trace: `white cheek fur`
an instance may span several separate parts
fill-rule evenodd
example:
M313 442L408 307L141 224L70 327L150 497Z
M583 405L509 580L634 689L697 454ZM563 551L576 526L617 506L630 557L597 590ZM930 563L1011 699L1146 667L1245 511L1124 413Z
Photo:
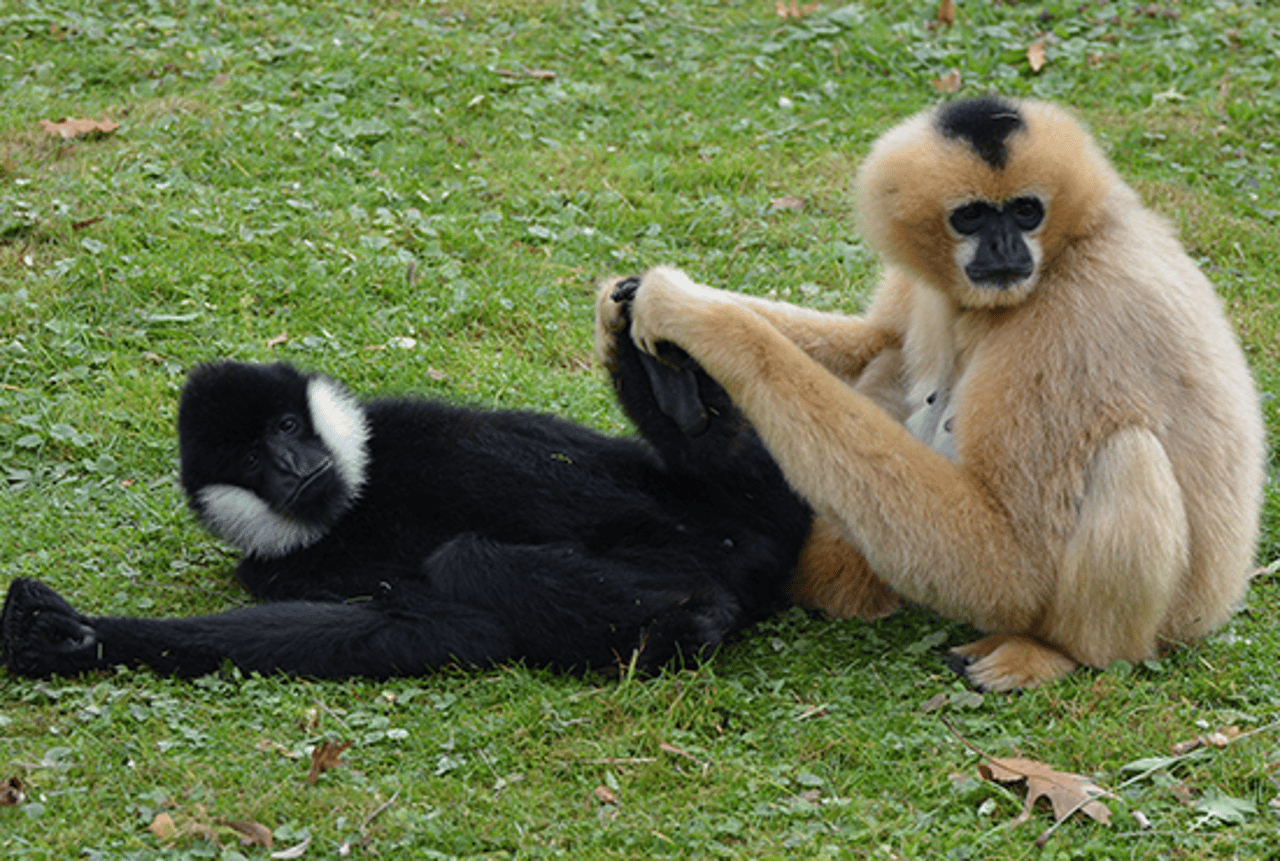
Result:
M285 516L274 511L259 497L248 489L228 484L212 484L200 489L197 494L198 510L207 527L220 537L248 553L267 558L277 558L310 545L322 538L326 531L323 527Z
M353 397L338 385L321 376L309 381L307 393L311 421L316 432L332 455L343 482L352 500L358 496L367 476L369 427L364 411Z

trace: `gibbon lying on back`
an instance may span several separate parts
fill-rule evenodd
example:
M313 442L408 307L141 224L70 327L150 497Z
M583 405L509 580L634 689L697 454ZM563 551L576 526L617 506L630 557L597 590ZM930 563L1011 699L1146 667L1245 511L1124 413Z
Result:
M678 373L631 349L620 349L613 380L621 402L648 442L606 437L547 415L461 408L430 400L356 401L332 380L284 365L210 364L192 371L178 410L182 481L195 511L211 530L247 553L235 575L261 605L198 618L154 619L84 616L38 580L15 579L5 599L0 643L10 673L39 677L134 663L189 677L218 669L227 659L244 671L325 677L415 675L450 662L476 666L515 658L564 670L653 672L673 658L699 659L741 628L786 604L785 584L810 526L810 511L786 483L756 435L718 386L686 360ZM686 418L692 437L665 414L659 402Z
M1086 665L1147 658L1165 647L1197 640L1223 624L1246 589L1260 507L1264 453L1263 430L1251 376L1215 293L1163 220L1143 207L1085 131L1065 111L1047 104L990 97L950 102L909 119L878 140L857 177L861 232L884 259L886 274L864 318L823 314L715 290L667 267L648 271L630 304L632 338L648 352L669 341L686 351L721 384L756 428L788 478L820 515L792 590L797 600L842 616L873 616L893 609L898 595L992 635L955 651L956 662L977 686L997 690L1034 686ZM617 346L619 307L605 289L597 305L597 345L606 359Z

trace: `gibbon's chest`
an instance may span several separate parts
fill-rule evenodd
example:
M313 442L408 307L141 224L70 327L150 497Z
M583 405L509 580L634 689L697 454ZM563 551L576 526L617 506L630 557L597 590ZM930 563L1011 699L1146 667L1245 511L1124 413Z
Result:
M971 315L960 314L948 299L933 290L918 290L904 346L906 372L906 400L910 411L904 424L910 433L932 449L952 460L957 460L958 415L972 364L971 359L981 334Z

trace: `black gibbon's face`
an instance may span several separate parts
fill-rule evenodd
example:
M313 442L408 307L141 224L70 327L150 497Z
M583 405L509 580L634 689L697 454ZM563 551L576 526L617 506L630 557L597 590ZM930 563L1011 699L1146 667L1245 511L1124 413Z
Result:
M946 220L956 243L954 252L955 262L976 289L1006 290L1022 285L1028 286L1038 270L1043 254L1037 235L1045 221L1046 207L1039 197L1029 194L1001 202L973 200L951 209Z
M288 368L297 396L286 400L299 404L299 409L284 408L252 423L252 416L234 416L236 424L244 428L247 422L262 429L252 436L206 440L203 446L184 446L184 457L197 461L203 476L198 487L188 487L194 508L211 531L248 552L269 558L281 556L319 541L354 502L366 477L368 428L360 404L336 384L321 377L307 378ZM233 382L247 403L255 401L248 390L256 381L241 374ZM268 366L278 386L279 368ZM201 392L195 388L188 397L198 402ZM227 412L235 410L234 400L227 400Z

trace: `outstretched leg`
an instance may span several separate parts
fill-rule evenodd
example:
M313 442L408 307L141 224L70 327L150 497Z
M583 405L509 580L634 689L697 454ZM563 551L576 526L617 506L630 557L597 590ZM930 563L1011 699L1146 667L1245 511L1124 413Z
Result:
M9 672L28 677L72 674L119 665L145 665L161 673L192 677L215 671L227 660L245 672L284 673L321 678L364 676L379 678L418 674L449 663L480 665L512 657L510 635L492 614L467 605L442 602L420 607L378 597L362 603L276 602L209 616L167 619L88 617L78 612L57 593L41 582L21 577L11 583L3 608L3 637Z

